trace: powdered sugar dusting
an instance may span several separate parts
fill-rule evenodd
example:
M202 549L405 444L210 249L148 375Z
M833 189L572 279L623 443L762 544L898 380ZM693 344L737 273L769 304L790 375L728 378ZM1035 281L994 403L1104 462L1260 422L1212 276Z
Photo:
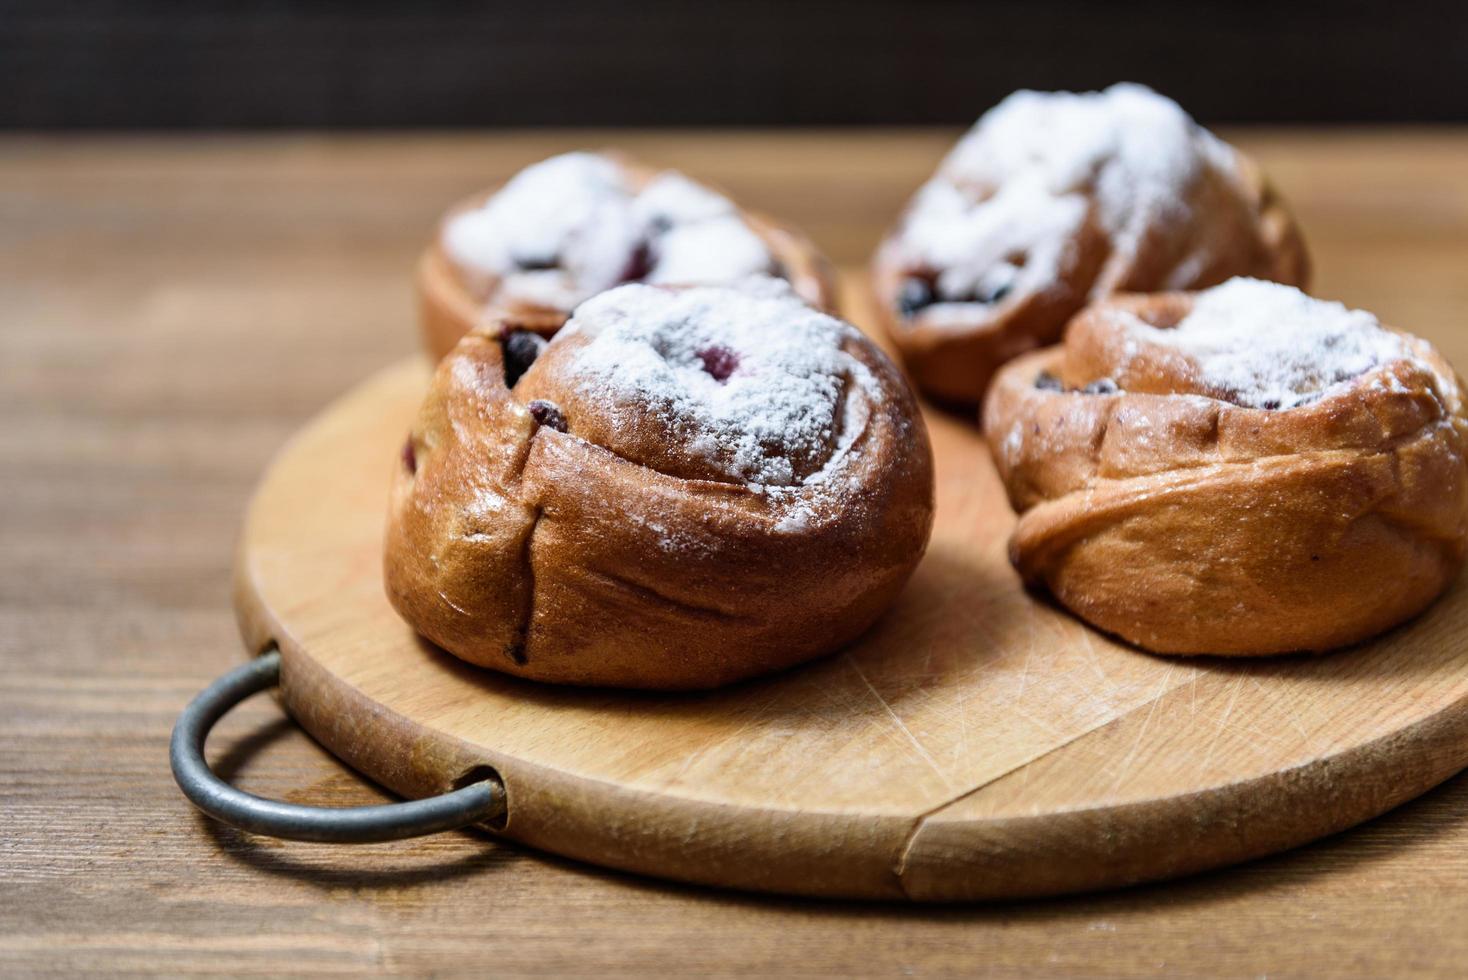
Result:
M900 236L909 263L938 270L938 297L957 299L992 294L994 276L1017 288L1041 288L1054 279L1068 243L1094 203L1096 222L1114 241L1116 253L1131 255L1147 228L1162 220L1187 218L1186 191L1204 167L1232 167L1233 151L1194 123L1176 103L1141 85L1123 83L1095 93L1017 91L983 116L947 157L934 178L918 193Z
M676 435L669 452L685 452L727 476L769 493L829 479L850 411L844 391L849 380L867 378L865 367L841 348L853 328L804 305L783 281L764 279L736 288L705 287L676 290L629 284L602 294L579 306L562 335L587 338L572 364L579 385L607 409L612 425L634 427L651 412L662 419ZM704 354L717 348L737 354L737 366L722 381L708 371ZM784 519L798 524L814 515L791 514Z
M1384 328L1375 317L1365 311L1352 310L1339 303L1315 299L1292 287L1248 278L1236 278L1199 294L1190 313L1171 329L1158 329L1131 316L1126 327L1135 339L1178 349L1197 364L1203 383L1226 394L1231 401L1251 408L1290 408L1311 400L1330 387L1357 377L1380 365L1413 357L1402 337Z
M936 289L939 299L994 295L1028 285L1039 286L1056 278L1068 243L1086 218L1086 202L1079 195L1054 196L1036 172L1002 184L992 196L978 203L966 189L940 178L929 182L918 192L903 231L914 264L938 270Z
M729 214L699 222L674 225L657 237L655 247L657 259L647 278L648 282L659 284L694 284L731 283L750 276L768 272L771 266L771 256L763 241L737 215Z
M464 269L483 277L500 277L503 294L516 300L554 308L573 305L579 299L616 284L637 243L640 230L628 202L629 194L621 168L611 159L592 153L567 153L524 168L481 207L453 216L443 228L443 246L451 258Z
M661 283L726 283L769 270L773 260L762 239L751 230L729 199L673 171L662 172L638 191L619 162L601 154L580 152L558 155L524 169L480 207L455 215L444 225L443 246L453 261L473 278L495 282L502 298L567 311L583 300L633 277Z

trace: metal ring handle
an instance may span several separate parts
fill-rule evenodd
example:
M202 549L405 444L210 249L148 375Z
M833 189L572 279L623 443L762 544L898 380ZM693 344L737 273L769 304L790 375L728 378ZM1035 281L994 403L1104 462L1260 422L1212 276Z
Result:
M203 748L210 730L229 710L248 697L279 684L281 656L273 650L233 670L213 682L184 709L171 735L170 760L174 777L186 797L207 815L239 829L280 838L313 842L358 843L396 840L451 830L504 815L505 793L496 778L486 779L436 797L401 803L344 808L305 806L264 799L228 785L208 767Z

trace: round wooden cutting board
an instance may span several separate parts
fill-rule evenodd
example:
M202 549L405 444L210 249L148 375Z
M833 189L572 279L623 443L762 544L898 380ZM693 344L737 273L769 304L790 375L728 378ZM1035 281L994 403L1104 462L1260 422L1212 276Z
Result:
M1247 662L1158 658L1115 643L1021 588L1004 555L1013 518L974 424L935 413L928 418L937 460L937 525L926 559L895 607L857 646L806 667L711 693L662 695L548 687L469 667L417 638L389 607L382 587L381 546L389 475L427 382L427 367L415 359L370 379L315 420L274 461L251 507L239 557L236 605L251 649L281 649L283 704L306 729L351 766L408 797L438 793L490 768L505 782L509 814L497 833L529 845L603 865L689 881L811 895L952 900L1053 894L1177 875L1277 851L1352 825L1413 797L1468 765L1468 592L1461 583L1421 618L1371 644L1331 655Z

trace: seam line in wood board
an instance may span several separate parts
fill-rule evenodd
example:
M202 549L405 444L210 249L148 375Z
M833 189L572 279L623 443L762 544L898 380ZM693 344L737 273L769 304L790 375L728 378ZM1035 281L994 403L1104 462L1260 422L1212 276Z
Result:
M906 872L912 848L918 835L929 820L938 813L978 793L997 782L1045 758L1095 734L1125 721L1145 709L1153 709L1157 700L1182 689L1191 680L1185 680L1158 691L1146 704L1134 706L1004 771L990 777L969 789L931 808L915 818L900 846L893 868L898 886L907 897L912 898L907 888Z
M1283 769L1192 790L1176 798L1194 801L1236 799L1244 787L1284 779L1299 780L1304 773L1334 773L1329 781L1337 786L1349 785L1375 771L1367 760L1376 755L1398 755L1391 747L1412 742L1416 769L1396 772L1391 790L1370 803L1350 809L1345 817L1332 817L1306 834L1292 836L1289 843L1253 850L1221 860L1204 863L1183 873L1192 874L1279 852L1356 827L1426 793L1468 769L1468 750L1463 739L1468 735L1468 694L1415 724L1341 749L1333 754L1319 754ZM917 900L907 888L906 864L917 829L932 816L958 800L937 807L920 817L912 838L905 843L897 885L909 899ZM1072 812L1122 811L1146 806L1147 802L1131 801L1116 806L1084 807ZM1067 745L1107 728L1140 711L1139 707L1077 738ZM1170 879L1177 874L1145 875L1130 883ZM1458 746L1451 755L1442 746ZM1322 812L1335 812L1336 807L1322 807Z

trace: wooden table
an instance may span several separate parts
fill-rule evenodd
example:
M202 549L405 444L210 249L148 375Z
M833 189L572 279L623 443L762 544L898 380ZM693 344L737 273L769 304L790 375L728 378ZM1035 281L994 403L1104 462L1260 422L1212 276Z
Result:
M858 267L884 225L955 134L926 131L329 137L9 138L0 141L0 733L0 973L568 973L1131 975L1461 975L1468 958L1468 776L1358 830L1287 855L1175 883L1110 894L995 907L915 908L784 900L699 890L608 873L458 833L381 847L325 847L247 837L200 818L178 794L167 771L166 740L176 713L194 692L242 656L230 609L230 558L243 507L259 471L294 428L355 381L415 348L409 287L410 264L441 206L551 151L613 143L722 183L746 202L801 224L843 267ZM1319 294L1362 306L1438 342L1458 365L1468 365L1468 132L1251 132L1233 134L1258 155L1292 201L1313 243ZM228 718L212 743L217 767L247 789L295 800L349 805L383 798L299 733L267 699L257 699Z

